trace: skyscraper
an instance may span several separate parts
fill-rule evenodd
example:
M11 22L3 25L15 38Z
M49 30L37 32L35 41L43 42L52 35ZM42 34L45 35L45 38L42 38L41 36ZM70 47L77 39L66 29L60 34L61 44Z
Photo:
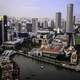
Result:
M53 30L55 26L54 25L54 20L51 20L51 27Z
M7 21L8 19L6 15L3 16L3 21L4 33L4 41L7 41L7 28L8 30Z
M61 29L61 12L57 12L56 15L56 29L59 29L57 28Z
M66 21L64 20L62 20L61 24L62 32L64 32L65 34L66 30Z
M2 42L7 41L7 30L8 28L7 23L7 16L5 14L4 16L0 16L1 20L0 18L0 44L2 44Z
M21 31L21 27L22 27L21 23L18 23L18 28L19 34Z
M37 34L38 26L38 18L32 18L32 31L34 34L35 36Z
M67 17L66 28L66 32L69 33L73 33L74 32L73 23L73 4L68 4L67 7Z
M0 46L2 43L2 21L0 19Z
M73 20L73 4L68 4L67 7L67 15L66 28L66 32L69 36L69 44L68 42L69 46L71 45L74 45L75 44L74 40L75 42L74 34L72 33L74 33Z
M32 32L32 23L28 23L26 24L27 28L27 32Z
M43 22L43 28L48 28L48 19L46 17Z

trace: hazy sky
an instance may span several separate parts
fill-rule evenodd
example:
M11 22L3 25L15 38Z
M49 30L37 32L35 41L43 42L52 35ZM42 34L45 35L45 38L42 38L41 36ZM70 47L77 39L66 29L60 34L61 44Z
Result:
M17 16L32 17L54 17L55 13L59 11L60 11L64 14L61 15L64 17L66 16L66 5L69 3L73 3L74 5L74 15L79 16L80 16L80 0L0 0L0 15L6 14L12 16Z

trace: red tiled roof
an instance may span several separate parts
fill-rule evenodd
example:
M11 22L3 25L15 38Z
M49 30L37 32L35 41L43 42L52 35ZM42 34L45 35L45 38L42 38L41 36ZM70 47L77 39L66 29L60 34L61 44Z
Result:
M46 52L47 51L48 53L48 51L52 53L58 53L61 49L62 47L60 45L59 47L49 48L43 48L45 47L41 48L41 51Z

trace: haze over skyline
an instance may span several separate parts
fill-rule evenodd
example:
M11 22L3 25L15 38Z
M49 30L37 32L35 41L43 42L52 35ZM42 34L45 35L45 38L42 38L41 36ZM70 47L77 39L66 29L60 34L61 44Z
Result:
M10 16L14 16L18 17L16 16L21 17L54 17L56 12L61 12L63 17L66 18L66 8L67 4L72 3L74 4L74 15L78 16L76 17L80 16L80 10L79 12L80 8L80 0L0 0L0 15L4 15L5 14Z

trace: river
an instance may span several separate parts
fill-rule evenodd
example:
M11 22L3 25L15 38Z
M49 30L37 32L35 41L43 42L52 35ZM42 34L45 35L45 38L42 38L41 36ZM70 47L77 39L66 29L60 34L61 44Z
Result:
M47 63L41 62L34 60L33 60L29 58L27 58L21 55L14 55L13 60L19 65L20 69L20 80L80 80L80 73L79 72L75 72L63 69L55 66ZM42 69L41 66L44 66Z

